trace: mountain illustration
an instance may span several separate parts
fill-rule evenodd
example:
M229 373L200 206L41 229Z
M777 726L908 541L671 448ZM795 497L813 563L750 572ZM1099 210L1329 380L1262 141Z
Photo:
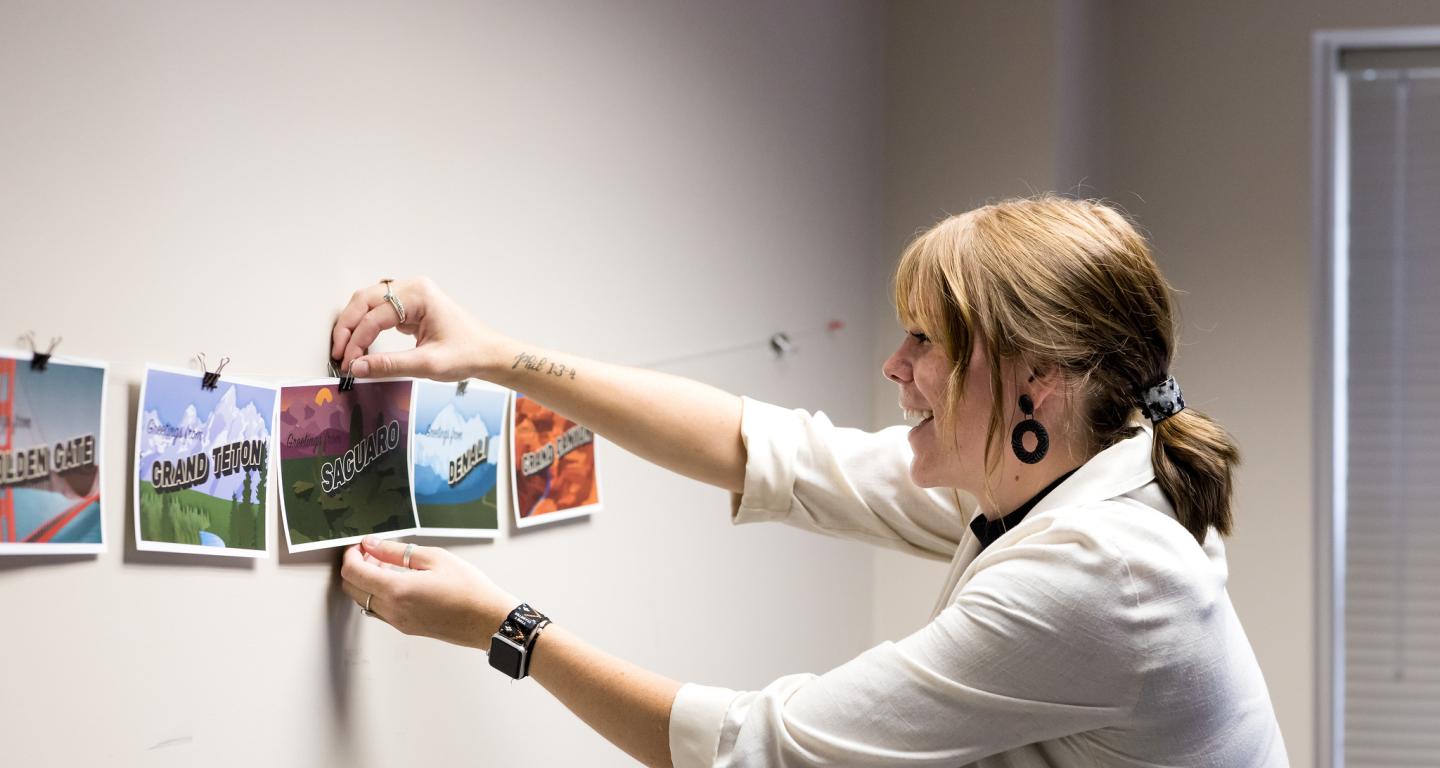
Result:
M212 411L202 420L193 404L187 405L178 423L166 426L157 411L145 410L141 423L140 478L149 481L151 465L156 461L180 459L203 451L208 452L218 446L242 440L263 440L268 444L270 436L265 417L251 400L240 407L236 387L232 384L222 394ZM197 489L220 498L229 498L241 490L244 473L236 473L224 478L214 478L212 466L212 477Z
M457 503L479 498L494 485L496 474L496 455L501 448L498 430L491 431L479 415L467 418L458 412L452 403L445 406L422 432L417 428L414 445L415 489L418 501L425 503ZM451 487L448 482L449 462L486 436L490 437L489 454L485 463L475 469L458 485Z

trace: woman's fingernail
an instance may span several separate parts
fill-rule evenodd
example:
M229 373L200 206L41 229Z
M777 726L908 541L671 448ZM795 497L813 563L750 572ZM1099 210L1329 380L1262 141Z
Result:
M379 537L367 536L362 541L363 546L368 549L373 549L378 547L381 543Z
M353 376L362 378L368 376L370 367L368 361L361 359L352 363L351 372Z

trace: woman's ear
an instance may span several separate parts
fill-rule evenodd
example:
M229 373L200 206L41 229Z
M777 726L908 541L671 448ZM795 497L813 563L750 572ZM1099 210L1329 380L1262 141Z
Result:
M1029 395L1037 412L1041 410L1048 399L1059 392L1060 386L1059 373L1055 365L1047 366L1031 366L1021 367L1026 377L1019 383L1018 390Z

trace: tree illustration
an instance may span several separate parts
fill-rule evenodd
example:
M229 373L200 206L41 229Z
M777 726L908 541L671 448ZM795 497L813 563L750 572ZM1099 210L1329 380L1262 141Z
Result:
M240 493L240 519L244 521L244 530L237 538L235 546L250 548L255 548L255 518L254 490L252 482L253 471L246 469Z
M364 433L362 409L357 404L351 409L350 430L350 445L355 445L362 441Z
M230 518L230 528L228 541L235 546L244 546L245 538L245 527L240 505L238 491L232 495L232 502Z
M162 493L161 498L161 505L160 526L158 540L168 542L177 542L176 512L172 493Z
M258 502L253 520L255 532L252 538L251 546L258 549L263 545L267 506L268 446L262 449L257 492Z

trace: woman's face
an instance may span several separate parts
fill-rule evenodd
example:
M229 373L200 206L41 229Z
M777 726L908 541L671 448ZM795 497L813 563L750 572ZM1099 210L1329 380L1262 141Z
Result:
M989 359L978 341L972 351L964 380L964 390L953 407L957 409L951 420L954 431L950 434L940 433L941 416L952 404L947 400L946 391L953 364L942 348L917 329L910 329L905 339L882 367L883 374L898 385L900 405L912 422L918 417L920 422L910 430L908 439L914 455L910 467L911 478L919 487L951 487L977 494L985 487L985 441L993 395ZM1002 365L1002 382L1007 368Z

